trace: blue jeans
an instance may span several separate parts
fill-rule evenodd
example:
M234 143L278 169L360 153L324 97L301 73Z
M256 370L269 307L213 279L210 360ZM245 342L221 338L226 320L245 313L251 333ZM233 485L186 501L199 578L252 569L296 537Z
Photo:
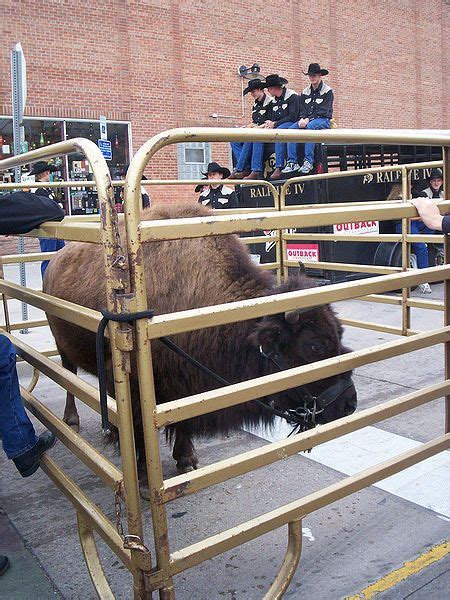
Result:
M32 424L25 411L20 394L16 366L16 356L14 346L6 336L0 334L0 435L2 439L4 451L9 459L16 458L34 447L38 440Z
M286 149L286 143L282 142L276 142L275 145L276 162L275 165L276 168L284 168ZM295 124L291 122L286 122L277 127L277 129L289 129Z
M330 120L327 118L316 118L311 121L307 124L306 129L313 130L318 130L323 129L330 128ZM314 159L315 143L305 143L304 148L304 157L312 166L314 163ZM298 162L297 151L297 143L288 143L288 160L296 163ZM291 125L290 129L300 129L297 121Z
M231 142L232 151L237 161L236 164L236 171L241 171L246 170L250 166L252 171L263 171L263 159L264 145L260 142L248 142L244 143L236 142Z
M50 238L39 238L40 247L42 252L51 252L59 250L63 248L65 244L63 240L56 239ZM43 261L41 264L41 274L43 280L45 271L50 261Z
M411 248L412 252L416 255L417 261L417 265L419 269L427 268L429 266L428 259L428 248L426 243L412 243ZM429 228L420 220L410 221L410 230L411 234L435 234L435 231ZM395 226L397 234L402 232L402 222L397 222Z

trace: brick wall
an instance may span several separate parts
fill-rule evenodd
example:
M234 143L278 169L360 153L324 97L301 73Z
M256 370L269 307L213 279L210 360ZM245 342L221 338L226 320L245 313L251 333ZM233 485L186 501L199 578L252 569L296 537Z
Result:
M69 0L2 0L0 72L9 74L10 48L20 40L27 58L28 88L27 115L98 119L99 115L131 121L134 151L148 138L166 129L183 126L236 126L247 122L251 99L247 99L247 115L240 120L240 81L236 73L240 64L260 63L263 74L278 72L290 79L289 86L300 92L308 82L301 72L311 61L318 61L331 71L327 81L334 87L336 99L335 114L340 127L435 128L449 127L449 85L450 7L444 0L383 0L379 1L293 0L215 2L204 0L175 1L159 0L103 0L83 4ZM177 178L175 147L158 152L145 174L150 177ZM163 187L152 191L153 200L174 201L177 197L194 198L193 190L178 191ZM10 114L9 75L0 84L0 114ZM219 145L213 149L213 159L227 161L229 154L227 148ZM211 113L236 115L235 119L211 119Z

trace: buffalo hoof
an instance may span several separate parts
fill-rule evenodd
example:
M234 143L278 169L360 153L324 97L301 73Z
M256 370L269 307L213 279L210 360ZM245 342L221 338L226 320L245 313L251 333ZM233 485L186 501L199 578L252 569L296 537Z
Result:
M188 458L177 461L177 465L176 463L177 469L179 474L182 474L194 471L198 468L198 461L195 457L190 457Z
M145 484L140 486L140 495L142 499L146 501L150 501L150 492L148 487L149 486Z
M64 418L63 420L74 432L79 433L80 428L79 419L76 419L72 417L67 417L69 418Z

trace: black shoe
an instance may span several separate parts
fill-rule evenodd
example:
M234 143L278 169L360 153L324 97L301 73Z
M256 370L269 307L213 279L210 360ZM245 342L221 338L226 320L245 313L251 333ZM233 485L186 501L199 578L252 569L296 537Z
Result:
M10 565L10 562L7 556L0 555L0 576L2 576L8 569Z
M17 469L23 477L27 477L36 472L40 465L41 456L48 450L53 447L56 442L56 438L52 432L46 431L38 437L38 442L32 449L14 459L13 460Z

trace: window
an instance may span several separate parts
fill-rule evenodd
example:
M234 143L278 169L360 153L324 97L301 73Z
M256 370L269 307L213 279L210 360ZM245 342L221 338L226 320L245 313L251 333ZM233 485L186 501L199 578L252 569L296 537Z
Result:
M211 159L211 147L209 143L201 142L188 142L190 143L178 144L178 174L180 179L200 179L203 177L202 172L206 171L207 166Z

